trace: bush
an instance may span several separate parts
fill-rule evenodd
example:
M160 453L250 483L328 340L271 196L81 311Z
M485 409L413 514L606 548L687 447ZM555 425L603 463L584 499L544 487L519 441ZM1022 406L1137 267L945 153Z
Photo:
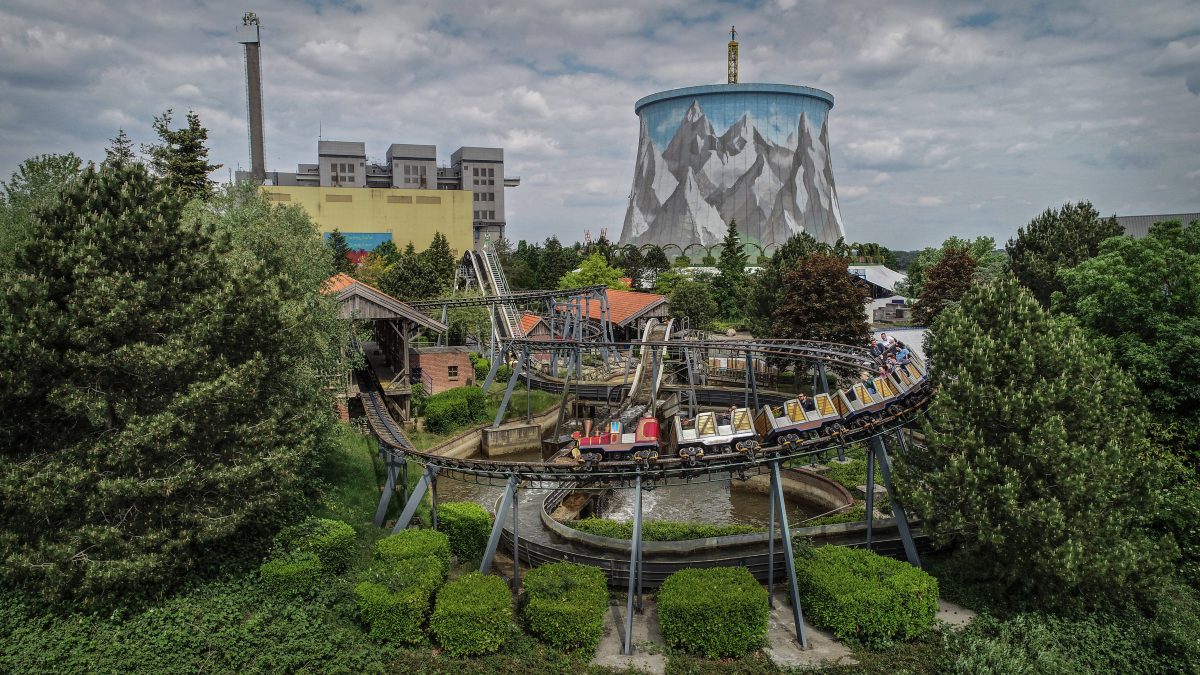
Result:
M678 541L764 532L764 528L746 525L711 525L700 523L665 521L648 521L643 521L643 541ZM578 521L571 521L563 523L574 529L598 536L629 540L632 536L632 523L625 521L617 521L599 518L586 518Z
M671 575L662 585L657 596L661 628L667 644L711 658L743 656L762 645L767 635L769 611L767 592L744 567L721 567L704 569L685 569Z
M824 546L796 559L799 592L806 617L816 626L830 630L840 639L855 639L868 643L895 638L908 639L924 635L933 627L938 606L938 581L924 571L903 562L880 556L864 549Z
M850 508L831 515L819 517L799 524L802 527L812 527L835 524L859 522L865 521L866 515L865 503L858 503Z
M473 368L475 379L477 382L481 383L485 380L490 369L491 364L490 360L472 351L469 355Z
M376 544L376 553L379 558L388 561L395 561L429 557L438 559L447 570L450 564L451 552L449 538L442 532L424 529L407 529L379 540Z
M554 647L565 650L582 649L593 652L604 632L603 621L608 602L607 585L604 573L598 568L563 562L544 565L531 570L525 577L524 582L527 598L523 614L530 631L540 639Z
M487 406L485 393L478 387L469 386L467 387L458 387L434 394L427 399L425 407L425 429L432 433L448 433L458 429L487 419Z
M283 529L275 538L276 551L291 553L310 552L316 555L326 570L333 573L340 573L348 567L357 549L356 534L352 526L344 522L330 519L309 518L298 524Z
M439 527L448 535L451 550L460 562L480 559L486 548L492 528L492 517L483 507L473 502L448 502L438 506Z
M445 578L445 568L439 560L431 557L386 562L368 572L368 577L355 588L360 618L370 627L370 636L377 639L397 641L412 644L421 642L424 637L422 628L430 613L433 595Z
M325 574L325 568L316 554L310 551L288 553L264 562L260 567L260 576L264 586L274 594L287 597L291 597L311 595L322 585Z
M502 579L494 576L484 576L476 572L446 584L438 594L435 609L430 622L431 631L443 648L452 656L465 656L486 654L499 650L509 632L512 615L512 595Z

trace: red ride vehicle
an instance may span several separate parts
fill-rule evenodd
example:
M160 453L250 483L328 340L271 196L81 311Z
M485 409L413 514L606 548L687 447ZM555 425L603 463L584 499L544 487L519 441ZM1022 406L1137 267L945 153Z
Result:
M653 417L642 417L637 422L635 429L632 433L625 431L619 421L610 422L608 431L594 434L590 434L590 421L586 424L584 433L575 432L571 435L578 443L579 459L591 462L602 461L652 460L658 458L659 442L659 421Z

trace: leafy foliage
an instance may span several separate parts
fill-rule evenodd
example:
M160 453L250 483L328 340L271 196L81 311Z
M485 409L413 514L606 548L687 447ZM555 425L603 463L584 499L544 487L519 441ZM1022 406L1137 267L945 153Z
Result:
M744 304L747 282L747 278L745 270L747 255L737 229L736 220L731 220L728 225L717 264L718 273L712 284L712 293L717 304L720 317L727 320L736 320L744 316Z
M171 586L187 574L254 553L313 496L312 465L330 440L334 417L321 375L329 372L328 345L345 343L332 303L321 297L313 263L258 256L242 233L253 228L255 240L290 251L320 246L310 221L268 206L256 192L238 192L185 215L180 201L138 164L87 169L52 205L36 211L37 231L17 252L14 271L2 280L8 291L0 308L0 409L24 411L0 423L0 546L6 579L51 596L76 597L98 604L132 601Z
M433 558L441 561L444 567L448 570L451 559L450 541L446 534L435 530L419 529L408 529L386 537L376 543L376 556L385 561L396 561L423 558Z
M1112 365L1108 356L1087 341L1073 320L1051 317L1028 292L1011 279L976 288L935 320L928 345L938 395L929 410L925 444L898 458L912 503L936 543L959 542L979 563L982 571L1002 581L1014 594L1040 597L1048 604L1094 602L1107 595L1124 595L1160 580L1175 552L1169 540L1152 541L1142 527L1153 503L1147 472L1137 453L1146 423L1141 398L1128 376Z
M912 639L925 635L933 628L938 607L938 581L922 570L906 563L877 555L868 550L833 546L823 546L797 556L796 563L799 593L806 616L816 626L830 630L838 639L853 639L869 644L894 639Z
M310 551L285 553L269 559L260 566L260 575L263 585L271 592L277 595L288 597L311 595L321 587L326 577L326 569L316 554Z
M452 551L460 563L481 559L486 548L492 526L492 516L481 506L473 502L462 501L438 504L439 528L447 534Z
M484 576L475 572L445 585L438 594L435 609L430 622L431 632L446 651L455 656L488 654L497 651L509 634L513 614L512 595L502 579L494 576Z
M763 528L747 525L716 525L702 523L642 520L642 537L644 541L677 541L749 534L763 531ZM617 521L600 518L586 518L576 521L569 521L564 524L574 529L599 536L627 540L632 538L632 523L628 521Z
M56 203L62 190L79 176L82 163L79 157L71 153L61 155L41 155L26 160L20 164L7 182L1 183L3 193L0 197L0 273L10 268L17 250L35 229L35 215L38 210L46 208Z
M912 260L907 264L906 279L895 289L900 293L911 298L919 297L923 290L927 272L936 265L949 250L967 249L976 264L974 274L976 283L988 283L1000 277L1004 271L1007 259L1005 253L996 250L996 242L992 237L980 236L972 240L951 236L938 248L928 247L918 252L914 252Z
M669 304L671 316L677 319L688 317L693 328L706 328L712 325L719 312L719 308L711 289L712 285L707 278L695 279L688 279L684 278L674 283L674 287L669 296Z
M158 137L158 144L142 147L155 173L163 180L168 189L184 202L194 199L207 199L213 195L215 182L209 180L208 176L223 165L212 165L208 163L208 130L202 126L198 114L193 111L187 113L187 127L171 129L173 111L169 109L154 119L152 126Z
M414 644L424 641L423 627L430 615L433 596L444 580L446 569L437 558L414 558L378 564L367 572L367 578L354 588L360 619L370 627L370 636L375 639Z
M1058 274L1063 293L1055 298L1054 308L1077 317L1099 351L1111 354L1114 361L1132 375L1157 412L1169 413L1185 424L1200 426L1200 350L1200 220L1185 227L1174 221L1154 225L1146 238L1113 237L1101 244L1096 256Z
M792 236L782 245L775 250L759 272L752 279L748 290L749 306L748 316L752 331L757 335L765 336L769 334L771 317L778 303L784 274L798 263L799 259L812 253L831 253L831 248L827 245L819 242L805 231Z
M865 504L859 503L847 509L828 516L824 516L809 520L799 524L799 526L810 527L847 523L864 522L866 518L866 513Z
M869 329L864 304L868 297L866 290L852 279L847 270L848 261L844 258L820 252L799 257L783 273L780 287L776 291L776 301L770 313L767 337L778 338L819 340L847 344L867 344Z
M523 581L527 600L522 612L529 630L540 639L557 648L568 650L594 651L604 633L604 614L608 605L607 582L603 571L596 567L560 562L540 566L528 572Z
M914 320L927 326L943 310L960 300L965 293L974 285L976 261L967 248L952 248L945 251L939 261L927 270L919 299L913 311Z
M275 541L277 551L291 553L311 553L317 556L324 568L333 573L343 572L349 565L357 547L356 534L352 526L344 522L328 519L310 517L302 522L281 530Z
M433 433L447 433L488 419L486 396L480 387L457 387L436 393L428 398L425 407L425 429Z
M1102 242L1109 238L1122 235L1123 230L1114 217L1102 218L1089 201L1074 204L1066 203L1058 210L1048 209L1025 227L1018 229L1017 236L1007 242L1008 267L1021 284L1028 288L1043 306L1049 306L1053 293L1064 289L1058 277L1059 270L1070 268L1096 255Z
M582 262L578 270L568 272L561 277L558 282L558 288L564 289L598 285L604 285L611 289L628 290L630 286L621 280L626 275L623 270L610 266L606 260L598 253L593 253Z
M767 634L769 613L767 592L745 567L718 567L705 569L689 568L674 573L664 581L657 596L661 627L666 643L709 658L742 656L763 645Z

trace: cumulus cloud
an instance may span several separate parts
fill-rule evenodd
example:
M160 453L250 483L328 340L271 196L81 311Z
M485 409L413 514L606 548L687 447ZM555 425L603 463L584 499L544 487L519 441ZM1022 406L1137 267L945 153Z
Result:
M580 239L585 227L619 232L632 179L639 125L632 108L638 98L663 89L724 82L727 28L738 25L743 81L807 84L832 91L837 101L829 119L833 162L848 238L906 249L939 243L950 234L989 234L1002 242L1045 207L1090 197L1101 211L1184 212L1197 209L1196 158L1200 153L1194 110L1200 85L1200 14L1193 0L1162 0L1075 7L1051 3L931 0L820 3L774 0L753 11L719 0L622 1L586 4L531 0L480 5L466 0L322 3L260 0L268 166L285 170L314 159L317 138L365 141L369 155L379 157L394 142L437 144L442 162L460 145L500 145L522 185L507 192L510 237ZM67 3L9 0L0 11L0 178L35 153L72 151L93 160L121 127L137 142L151 141L150 119L167 108L197 110L210 132L212 159L233 169L247 164L243 59L233 34L242 10L179 2L161 8L133 2Z

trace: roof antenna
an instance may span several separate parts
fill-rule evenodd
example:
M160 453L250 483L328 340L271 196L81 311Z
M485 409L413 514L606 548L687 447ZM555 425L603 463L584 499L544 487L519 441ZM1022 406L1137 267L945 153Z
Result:
M728 44L727 77L727 84L738 84L738 43L736 40L736 26L731 26L730 34L731 38Z

